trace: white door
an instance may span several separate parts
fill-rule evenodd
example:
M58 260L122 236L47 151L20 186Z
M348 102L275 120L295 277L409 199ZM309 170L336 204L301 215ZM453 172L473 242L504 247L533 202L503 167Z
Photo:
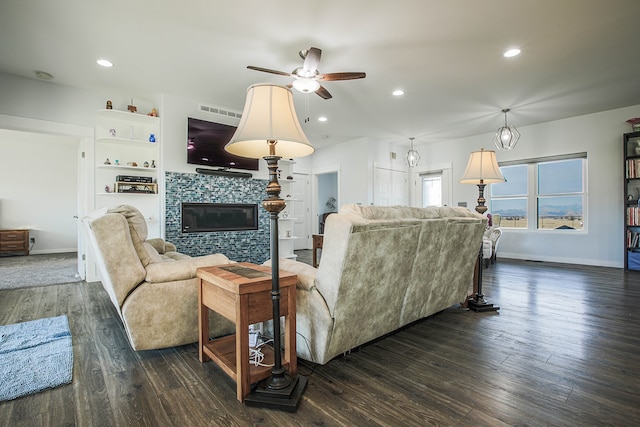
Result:
M294 250L305 249L311 248L311 233L310 210L310 200L311 194L310 187L310 175L302 173L294 173L293 194L294 203L293 208L294 225L293 234L298 238L294 240Z
M374 169L374 205L381 206L404 205L408 205L408 198L407 175L406 171L396 170L376 166Z

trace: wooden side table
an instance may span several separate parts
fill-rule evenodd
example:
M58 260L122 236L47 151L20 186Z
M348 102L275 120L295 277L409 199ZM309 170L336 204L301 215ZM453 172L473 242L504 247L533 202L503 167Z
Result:
M271 292L271 269L267 267L244 262L196 269L199 280L198 306L199 320L199 361L204 362L212 360L237 383L237 399L243 401L250 391L250 385L271 375L271 367L256 366L249 363L249 325L273 319ZM284 338L284 352L282 364L292 376L297 373L296 338L296 291L297 275L280 270L280 315L285 317ZM236 324L236 334L211 340L209 339L209 308ZM274 362L273 349L264 345L261 349L265 356L263 364L271 366Z
M323 234L315 234L311 236L313 240L312 249L312 259L313 267L317 268L319 264L317 260L317 249L322 249L323 245Z

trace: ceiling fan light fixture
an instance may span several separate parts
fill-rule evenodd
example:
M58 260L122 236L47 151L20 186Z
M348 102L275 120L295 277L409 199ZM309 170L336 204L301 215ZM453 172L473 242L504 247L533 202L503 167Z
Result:
M314 92L320 88L320 84L317 80L313 79L303 78L298 78L294 80L292 84L294 88L301 92L306 93Z
M511 109L503 109L502 111L505 117L505 122L504 126L500 127L497 131L493 139L493 141L498 150L509 150L514 149L521 135L515 126L511 126L507 124L507 114Z

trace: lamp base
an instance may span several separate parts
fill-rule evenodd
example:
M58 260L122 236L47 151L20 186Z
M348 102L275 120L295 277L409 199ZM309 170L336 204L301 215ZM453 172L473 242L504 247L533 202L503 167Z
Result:
M289 412L294 412L297 410L308 381L307 377L300 375L291 376L291 384L285 388L281 389L272 389L268 387L269 379L264 380L259 383L254 390L251 391L244 401L247 406L258 407L281 410Z
M489 303L483 298L479 298L477 299L470 299L468 302L468 307L469 309L477 312L496 311L501 308L491 303Z

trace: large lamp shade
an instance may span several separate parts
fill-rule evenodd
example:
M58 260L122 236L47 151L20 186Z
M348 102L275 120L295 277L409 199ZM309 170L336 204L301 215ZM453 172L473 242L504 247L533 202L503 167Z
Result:
M459 183L466 184L488 184L501 182L505 182L505 179L501 172L496 159L495 151L481 149L481 150L470 153L470 155L466 169L462 177L460 178Z
M265 83L261 83L250 86L247 91L246 101L240 122L236 131L225 147L226 151L239 156L251 158L261 158L272 155L288 158L303 157L313 153L314 149L302 130L295 111L292 92L288 87ZM275 153L270 151L275 141Z

